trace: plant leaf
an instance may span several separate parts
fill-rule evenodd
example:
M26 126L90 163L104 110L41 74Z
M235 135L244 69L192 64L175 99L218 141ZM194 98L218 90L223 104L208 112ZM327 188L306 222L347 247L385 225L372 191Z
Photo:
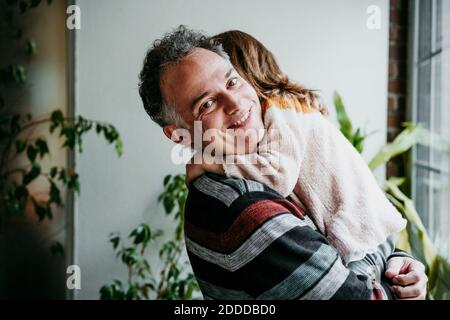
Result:
M57 167L52 167L49 174L51 178L53 178L57 175L58 169Z
M163 181L163 185L166 187L170 180L172 176L169 174L170 175L166 175Z
M337 115L337 119L340 125L340 129L342 133L343 133L345 137L350 140L352 136L352 124L346 112L345 107L342 100L340 95L336 92L334 92L334 103Z
M64 117L62 111L60 110L55 110L51 115L51 121L57 125L63 122L64 121Z
M412 200L405 195L393 181L387 180L384 184L384 189L401 203L403 207L399 208L402 212L405 217L412 226L417 229L417 237L420 241L421 245L421 252L420 252L424 259L424 263L431 267L437 255L437 251L432 243L427 234L424 226L417 211L416 211ZM418 246L410 246L416 248ZM411 233L410 238L411 240Z
M35 41L28 39L25 43L25 53L28 55L32 55L36 54L36 45Z
M34 197L31 197L32 202L34 206L35 211L39 219L39 221L42 221L47 215L47 208L39 204Z
M62 203L60 195L60 191L59 189L54 182L50 180L50 186L51 184L50 191L50 201L55 203L59 205L63 204Z
M57 255L61 255L59 256L64 257L65 253L64 246L59 242L55 242L51 245L50 250L51 254L55 256Z
M433 148L450 154L450 144L444 139L435 134L432 133L428 130L410 123L404 123L405 128L394 140L394 141L383 146L370 162L369 166L372 171L379 166L387 162L394 157L407 151L414 145L418 143L429 146Z
M121 240L120 234L116 233L112 233L111 235L110 233L110 237L109 240L113 245L114 250L117 249L118 245L120 244Z
M115 141L115 148L118 156L121 157L123 153L123 144L120 138L117 138Z
M38 151L34 146L30 145L29 145L27 149L27 156L30 162L34 162L38 153Z
M29 172L24 175L22 183L25 185L29 184L32 181L39 176L41 172L41 168L39 164L38 163L34 163L32 166L32 167Z
M19 154L25 150L27 144L26 141L18 139L17 141L16 139L16 153Z
M49 149L46 141L40 138L38 138L35 143L35 147L36 146L40 156L42 158L47 154L49 153Z

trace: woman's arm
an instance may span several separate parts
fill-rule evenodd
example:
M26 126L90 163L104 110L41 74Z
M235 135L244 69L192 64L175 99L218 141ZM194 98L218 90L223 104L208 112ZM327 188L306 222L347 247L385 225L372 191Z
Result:
M299 121L298 112L294 109L282 109L272 105L266 112L264 120L265 130L265 134L263 138L259 143L257 152L249 154L226 155L223 161L222 165L204 166L205 171L210 171L216 173L225 173L228 177L239 178L244 178L260 182L275 190L284 197L286 197L291 194L298 180L302 158L304 153L305 145L304 129Z

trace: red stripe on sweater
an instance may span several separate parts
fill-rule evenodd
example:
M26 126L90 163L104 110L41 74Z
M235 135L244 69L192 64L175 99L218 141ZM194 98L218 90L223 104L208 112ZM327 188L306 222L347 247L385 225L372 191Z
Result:
M220 234L204 230L193 225L185 220L185 232L188 237L195 242L213 251L224 253L230 253L237 249L247 239L270 218L283 213L290 212L301 218L303 217L302 212L288 200L282 199L274 200L262 200L250 205L245 209L242 212L233 223L228 230Z
M374 286L371 300L383 300L383 296L382 292L381 285L375 282L373 282L373 286Z

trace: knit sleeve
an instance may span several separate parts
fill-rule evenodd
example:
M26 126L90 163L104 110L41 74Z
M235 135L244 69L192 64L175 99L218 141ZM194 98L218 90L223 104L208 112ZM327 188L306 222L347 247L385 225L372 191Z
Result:
M281 109L277 107L272 107L267 110L264 118L265 134L259 145L256 153L239 155L227 155L223 165L225 173L228 177L239 178L244 178L258 181L272 188L285 197L291 194L298 180L305 142L305 138L302 133L301 127L297 121L297 112L293 109Z
M416 259L406 252L400 249L396 248L395 247L395 251L386 259L388 260L395 257L404 257L409 258L414 260L418 260Z

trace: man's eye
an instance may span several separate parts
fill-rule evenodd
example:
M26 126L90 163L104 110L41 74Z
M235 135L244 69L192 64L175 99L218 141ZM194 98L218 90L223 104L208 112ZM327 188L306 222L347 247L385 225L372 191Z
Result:
M201 108L206 109L210 109L208 108L212 107L214 101L213 100L209 100L201 106L203 107Z
M234 86L238 83L238 79L237 78L233 78L229 81L228 86Z

